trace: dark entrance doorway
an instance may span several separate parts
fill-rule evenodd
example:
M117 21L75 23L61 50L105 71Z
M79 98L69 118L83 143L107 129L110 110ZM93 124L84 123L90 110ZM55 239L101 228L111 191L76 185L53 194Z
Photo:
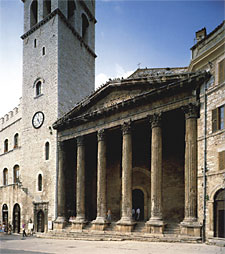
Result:
M225 238L225 190L223 189L224 190L219 190L216 194L214 200L214 236L217 237Z
M134 189L132 192L132 208L135 209L135 213L138 208L140 209L140 219L138 220L143 221L144 219L144 195L143 191L142 191L139 189Z
M44 232L44 213L41 209L37 214L37 232Z
M15 204L13 210L13 232L15 233L19 233L20 231L20 208L19 204Z
M2 208L2 215L3 223L5 223L5 225L8 225L8 207L5 203Z

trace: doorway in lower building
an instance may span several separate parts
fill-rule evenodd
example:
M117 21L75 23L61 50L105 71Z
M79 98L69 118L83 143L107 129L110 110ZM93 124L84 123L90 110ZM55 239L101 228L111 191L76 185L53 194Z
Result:
M37 214L37 232L44 232L44 213L41 209Z
M19 233L20 231L20 208L19 204L15 204L13 210L13 232L15 233Z
M216 237L225 238L225 191L224 189L220 189L215 195L214 202L214 236Z

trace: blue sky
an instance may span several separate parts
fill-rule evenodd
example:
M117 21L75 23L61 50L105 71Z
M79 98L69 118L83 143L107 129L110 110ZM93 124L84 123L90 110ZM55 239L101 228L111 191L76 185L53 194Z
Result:
M190 61L190 48L194 43L195 32L201 28L206 27L208 34L225 19L224 1L213 1L208 0L196 1L152 1L148 0L144 1L124 0L96 0L96 17L97 21L96 28L96 52L97 56L96 63L96 83L101 84L111 77L126 76L137 69L139 63L141 68L166 67L174 67L187 66ZM20 37L23 33L23 3L19 0L0 0L0 116L2 116L17 105L21 96L22 78L22 41Z

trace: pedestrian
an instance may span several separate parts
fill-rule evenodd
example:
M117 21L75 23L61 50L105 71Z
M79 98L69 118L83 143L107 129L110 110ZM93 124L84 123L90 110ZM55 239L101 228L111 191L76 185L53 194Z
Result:
M30 236L33 235L33 224L31 218L28 223L28 233Z
M12 226L9 222L8 229L8 234L11 235L12 230Z
M137 208L136 212L137 216L137 221L139 221L140 217L140 208Z
M135 209L133 207L132 212L132 219L135 220Z
M107 221L110 222L111 222L111 218L112 220L111 215L111 211L110 208L107 212Z
M23 237L24 237L28 236L26 234L26 229L25 231L26 224L24 223L22 224L23 232Z

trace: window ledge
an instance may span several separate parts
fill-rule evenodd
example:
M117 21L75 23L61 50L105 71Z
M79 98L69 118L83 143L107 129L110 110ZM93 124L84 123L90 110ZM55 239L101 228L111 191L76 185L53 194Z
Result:
M34 99L37 99L43 96L43 92L42 94L35 96Z

